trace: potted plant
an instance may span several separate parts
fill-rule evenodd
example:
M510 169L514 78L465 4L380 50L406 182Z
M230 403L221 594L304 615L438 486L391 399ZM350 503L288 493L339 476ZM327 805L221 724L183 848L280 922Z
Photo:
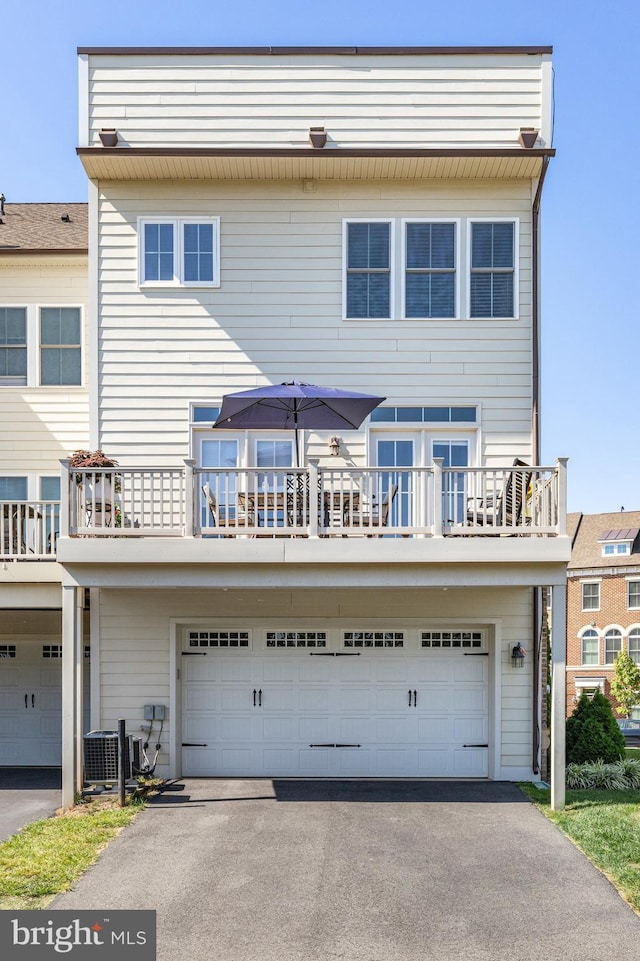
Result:
M72 455L70 461L70 469L78 471L83 468L82 473L76 473L76 482L83 487L85 506L104 511L110 511L113 500L113 491L119 491L118 475L104 474L104 469L118 467L118 462L104 454L103 450L97 450L93 452L86 450L77 450ZM94 468L93 472L85 471L90 468Z

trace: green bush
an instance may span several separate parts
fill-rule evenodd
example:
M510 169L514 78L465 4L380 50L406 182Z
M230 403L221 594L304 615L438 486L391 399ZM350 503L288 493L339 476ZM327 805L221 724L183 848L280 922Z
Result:
M568 764L566 772L566 783L568 788L579 789L625 790L634 789L640 787L640 762L636 760L624 759L608 765L600 760L592 763L576 764Z
M625 756L625 743L624 738L614 717L610 703L604 695L598 690L591 699L583 692L573 713L566 723L566 742L567 764L580 764L599 761L612 764Z

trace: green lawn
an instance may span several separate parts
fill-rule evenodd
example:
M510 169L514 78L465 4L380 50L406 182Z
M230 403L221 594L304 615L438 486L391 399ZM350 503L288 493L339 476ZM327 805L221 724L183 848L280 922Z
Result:
M640 794L637 790L619 791L590 790L586 791L568 790L566 794L566 806L564 811L554 812L550 811L550 791L537 788L531 784L522 783L521 788L543 813L558 825L561 829L611 881L636 911L640 914Z
M75 808L70 814L33 822L0 845L0 910L35 909L46 907L56 895L69 889L80 875L96 860L100 852L136 815L142 808L142 801L135 801L123 808L98 806L93 804Z

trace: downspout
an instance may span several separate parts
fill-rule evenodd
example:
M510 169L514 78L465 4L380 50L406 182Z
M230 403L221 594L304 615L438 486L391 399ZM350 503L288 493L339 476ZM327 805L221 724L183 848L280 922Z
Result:
M532 207L532 452L534 465L540 465L540 440L539 421L540 399L540 299L539 295L540 277L539 262L540 258L539 227L541 195L550 157L544 156ZM532 631L533 637L533 693L532 769L535 774L540 774L539 758L541 741L540 716L541 618L541 587L533 587Z

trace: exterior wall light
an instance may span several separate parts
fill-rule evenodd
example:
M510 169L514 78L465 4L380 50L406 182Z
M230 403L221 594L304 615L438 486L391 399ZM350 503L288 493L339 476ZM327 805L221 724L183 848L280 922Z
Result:
M99 133L99 136L103 146L108 147L113 147L117 146L118 140L118 131L114 128L102 128Z
M522 668L524 664L524 660L526 655L526 650L521 645L519 641L512 649L511 654L511 658L512 666L516 668Z
M331 436L329 443L329 448L331 456L338 456L340 452L340 439L336 436Z
M327 141L327 133L324 127L310 127L309 132L309 138L311 143L314 148L323 148Z

